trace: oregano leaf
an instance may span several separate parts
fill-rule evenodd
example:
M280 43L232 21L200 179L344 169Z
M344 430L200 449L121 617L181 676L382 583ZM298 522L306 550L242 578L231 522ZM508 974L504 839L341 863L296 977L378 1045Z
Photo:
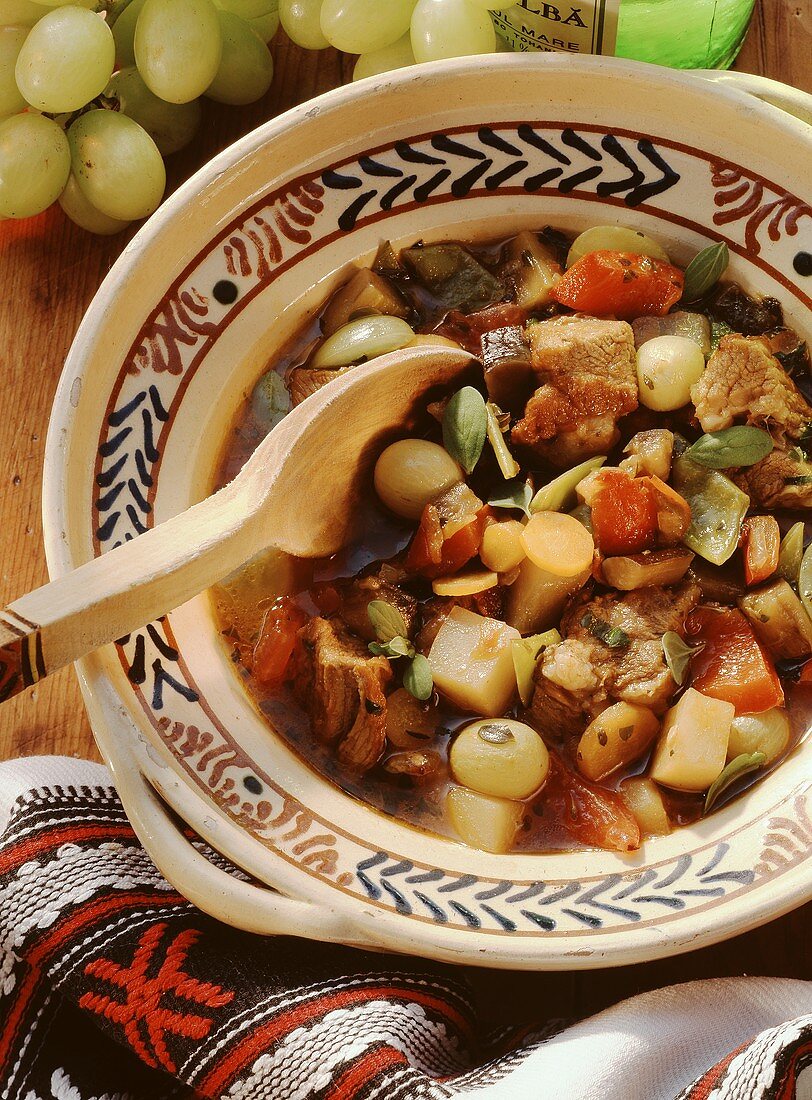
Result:
M727 268L729 263L729 251L725 242L719 242L703 249L692 259L685 271L684 276L683 301L687 303L695 301L700 298L715 285Z
M737 780L747 774L760 768L766 761L766 755L761 752L755 752L751 754L744 753L736 757L726 766L707 791L703 812L707 814L725 791Z
M466 386L453 395L445 409L442 424L443 444L448 453L455 459L468 475L473 471L482 453L487 432L487 414L485 402L481 394L474 387Z

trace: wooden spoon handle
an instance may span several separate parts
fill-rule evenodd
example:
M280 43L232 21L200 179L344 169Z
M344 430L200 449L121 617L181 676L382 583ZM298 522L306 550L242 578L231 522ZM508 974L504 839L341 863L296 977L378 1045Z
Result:
M125 635L173 609L233 571L265 547L268 534L259 515L235 482L211 497L60 578L24 596L0 612L0 702L104 644Z

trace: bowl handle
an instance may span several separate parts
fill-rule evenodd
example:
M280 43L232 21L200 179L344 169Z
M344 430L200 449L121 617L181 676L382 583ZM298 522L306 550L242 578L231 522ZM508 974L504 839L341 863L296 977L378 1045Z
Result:
M761 76L737 71L695 70L694 75L710 82L729 87L748 93L812 125L812 95L789 85Z
M140 769L133 754L121 744L116 744L115 759L109 761L118 793L131 824L142 845L161 873L182 895L205 913L243 931L267 935L293 935L321 941L371 948L376 945L365 940L358 927L329 906L291 898L267 886L242 879L215 864L193 845L183 831L183 822L177 819Z

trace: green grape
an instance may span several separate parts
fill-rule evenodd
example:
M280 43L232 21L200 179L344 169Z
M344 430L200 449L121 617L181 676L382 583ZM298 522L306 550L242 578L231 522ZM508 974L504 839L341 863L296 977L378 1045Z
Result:
M273 74L273 60L267 47L260 37L251 27L247 21L230 12L220 10L219 17L223 45L221 60L217 73L206 92L208 98L232 105L243 105L253 102L262 97L271 85Z
M111 30L100 16L83 8L65 6L49 12L31 29L16 61L15 74L18 88L27 101L38 110L51 113L69 112L79 109L99 95L111 77L115 60L115 46Z
M67 216L76 224L87 231L100 235L110 235L120 232L130 224L128 221L121 221L109 217L97 209L87 200L77 182L75 175L71 172L64 190L59 197L59 204Z
M296 44L308 50L317 50L326 48L329 44L322 31L320 23L322 0L279 0L279 12L281 24L290 39Z
M266 44L270 43L279 28L280 20L278 10L269 12L265 15L249 20L251 26Z
M0 0L0 26L13 25L31 27L46 14L47 9L32 0Z
M162 198L166 181L164 164L157 147L145 130L130 118L118 112L96 109L80 116L68 130L72 169L79 187L90 204L109 217L124 221L134 220L146 217L156 209Z
M323 0L320 18L321 31L332 46L347 53L358 54L379 50L395 42L408 30L415 5L415 0L361 0Z
M201 108L198 99L182 104L171 104L154 95L146 85L135 67L126 67L115 73L104 92L105 96L118 102L120 111L140 125L151 137L164 157L183 148L191 141L199 126L201 118Z
M20 26L0 26L0 119L19 112L26 108L27 104L17 87L14 71L17 57L28 34L28 28Z
M17 219L31 217L47 209L58 197L64 188L70 169L70 152L64 132L53 120L32 112L25 112L0 121L0 217Z
M52 9L65 6L77 6L85 9L94 10L97 6L97 0L35 0L38 6L48 9Z
M395 42L378 50L362 54L357 60L353 73L353 80L358 80L415 64L414 54L412 50L410 34L408 32Z
M112 32L115 44L117 64L122 67L134 65L135 61L134 46L134 38L137 21L146 0L131 0L116 18L112 26Z
M411 42L416 62L423 62L463 56L496 52L496 34L488 12L469 0L418 0L411 20Z
M273 13L278 15L278 0L213 0L218 8L235 14L246 20L256 19Z
M208 87L217 73L222 51L222 41L217 11L211 0L146 0L137 21L134 43L135 60L141 76L154 94L171 103L183 103L198 98Z

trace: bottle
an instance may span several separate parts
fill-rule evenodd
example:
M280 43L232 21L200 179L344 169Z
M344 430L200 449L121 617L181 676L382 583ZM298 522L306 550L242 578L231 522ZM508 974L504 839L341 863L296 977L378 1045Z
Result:
M491 12L496 30L509 47L518 51L542 50L573 54L607 54L679 68L727 68L734 60L745 36L755 0L556 0L546 3L541 0L521 0L513 6Z

